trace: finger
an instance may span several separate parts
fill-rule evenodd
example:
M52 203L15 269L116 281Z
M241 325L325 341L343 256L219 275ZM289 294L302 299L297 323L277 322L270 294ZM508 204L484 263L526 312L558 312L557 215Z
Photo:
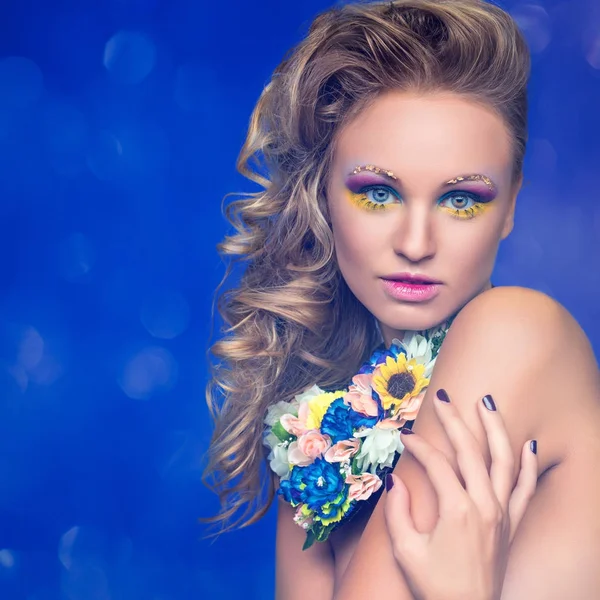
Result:
M420 436L409 429L401 429L403 445L425 470L438 498L438 504L440 516L451 514L454 508L459 505L463 505L467 496L452 466L444 454L426 441Z
M514 486L514 456L506 427L502 417L495 404L491 395L486 395L478 405L479 414L486 432L491 459L490 479L493 491L503 511L507 511L509 499Z
M486 514L491 509L496 509L498 504L494 494L487 468L479 443L464 421L457 409L451 402L445 390L438 390L434 404L437 415L454 449L459 470L464 481L467 492L482 514Z
M416 550L418 544L422 543L423 535L416 530L410 510L410 498L408 490L403 482L399 477L389 473L386 478L386 491L384 505L384 515L394 554L397 560L402 564L406 557Z
M525 443L522 450L521 457L521 467L518 479L509 501L510 537L511 542L519 524L535 492L537 484L538 472L537 441L532 440Z

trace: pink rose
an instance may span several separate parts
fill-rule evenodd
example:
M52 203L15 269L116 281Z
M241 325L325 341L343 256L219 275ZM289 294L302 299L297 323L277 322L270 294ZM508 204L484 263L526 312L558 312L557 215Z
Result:
M372 378L372 374L361 374L353 376L352 383L349 387L349 391L344 395L344 402L350 405L354 411L361 413L365 415L374 417L378 415L378 407L376 402L372 396L372 389L371 384Z
M288 462L293 465L304 466L310 465L313 461L313 459L305 454L299 447L298 441L294 441L289 445L288 450Z
M381 487L382 481L379 477L370 473L364 473L360 475L348 475L346 478L346 483L350 484L349 493L349 498L353 500L366 500Z
M423 391L419 394L411 398L405 403L399 407L398 412L394 417L395 419L409 421L416 419L418 413L422 403L425 395L425 391Z
M298 438L298 448L307 456L314 460L316 458L325 453L331 446L331 439L328 435L324 435L314 429L304 434Z
M350 440L343 440L335 444L326 451L325 458L329 463L337 462L343 462L350 461L351 457L359 450L360 445L360 441L356 439Z
M299 436L307 432L308 430L304 422L300 419L291 414L285 414L280 417L280 422L284 429L289 433L296 436Z

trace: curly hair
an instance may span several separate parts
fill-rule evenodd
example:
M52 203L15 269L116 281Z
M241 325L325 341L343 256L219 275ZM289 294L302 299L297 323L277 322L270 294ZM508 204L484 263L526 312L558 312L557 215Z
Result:
M372 315L358 302L341 277L336 261L326 199L327 177L339 130L379 95L390 90L456 93L496 111L507 127L513 143L514 177L521 175L527 137L527 87L531 58L525 41L514 20L502 9L482 0L396 0L385 2L354 3L335 7L315 17L308 34L279 65L263 91L252 114L248 134L236 165L240 173L261 186L261 191L244 195L228 204L224 213L235 230L217 248L229 261L225 281L237 263L245 268L238 286L219 294L218 309L224 322L223 337L211 347L212 377L207 387L207 401L215 425L203 481L220 496L221 513L204 521L219 523L224 530L253 523L266 513L274 497L274 477L266 467L263 437L265 413L270 404L291 398L315 383L324 388L346 384L379 339Z

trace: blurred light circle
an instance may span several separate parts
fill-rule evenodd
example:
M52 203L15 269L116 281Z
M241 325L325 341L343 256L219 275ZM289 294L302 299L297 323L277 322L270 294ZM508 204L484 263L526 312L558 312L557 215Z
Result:
M91 142L87 157L87 164L89 168L96 177L103 181L113 181L117 176L121 167L120 163L123 152L123 148L119 140L113 133L106 131L100 131Z
M117 81L127 84L137 84L144 80L153 69L156 61L156 46L145 34L129 31L118 31L106 44L104 52L104 65L108 71Z
M24 57L18 57L8 57L0 60L0 103L15 108L25 108L32 105L38 100L42 93L43 89L43 77L40 68L31 60Z
M142 323L148 332L153 336L160 339L173 339L182 333L187 329L190 318L190 310L187 302L182 295L174 291L158 291L146 297L143 303L140 316Z
M170 352L160 347L147 347L132 357L125 366L119 381L120 386L126 395L131 398L141 400L149 398L154 393L167 391L172 388L177 379L177 364Z
M17 359L18 365L29 371L37 367L40 363L44 355L44 341L38 331L32 327L27 327L23 333L19 345Z
M30 377L31 380L40 385L50 386L63 374L63 368L56 358L52 356L45 355L37 366L29 371Z
M600 27L596 31L594 35L589 38L584 45L584 51L587 62L595 69L600 70Z
M180 108L186 111L197 111L201 109L210 107L211 101L218 86L212 71L203 66L197 65L190 64L180 66L176 72L174 88L174 101Z
M551 21L549 15L543 7L535 4L522 4L511 11L511 14L524 34L526 38L532 53L538 53L543 51L551 41L552 33Z
M73 548L79 533L80 529L77 525L70 529L61 536L59 543L58 555L60 561L67 570L69 570L73 563Z
M16 564L16 557L13 551L6 549L2 549L0 552L0 567L7 569L12 569Z
M65 240L61 244L59 250L59 272L67 281L74 282L88 274L95 262L96 256L95 250L92 244L84 234L77 232L72 234Z

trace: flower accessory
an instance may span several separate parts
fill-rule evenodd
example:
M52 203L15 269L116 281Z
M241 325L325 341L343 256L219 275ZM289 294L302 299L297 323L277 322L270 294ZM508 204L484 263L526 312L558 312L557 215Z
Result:
M402 341L394 339L389 349L380 346L354 377L346 389L328 392L315 385L289 402L280 401L268 408L265 423L264 443L270 450L268 457L271 469L280 477L279 494L296 509L294 521L308 533L303 549L307 549L316 541L325 541L331 532L353 513L361 501L366 500L381 488L386 474L393 468L403 449L399 430L416 417L428 385L439 350L451 321L426 332L406 332Z

